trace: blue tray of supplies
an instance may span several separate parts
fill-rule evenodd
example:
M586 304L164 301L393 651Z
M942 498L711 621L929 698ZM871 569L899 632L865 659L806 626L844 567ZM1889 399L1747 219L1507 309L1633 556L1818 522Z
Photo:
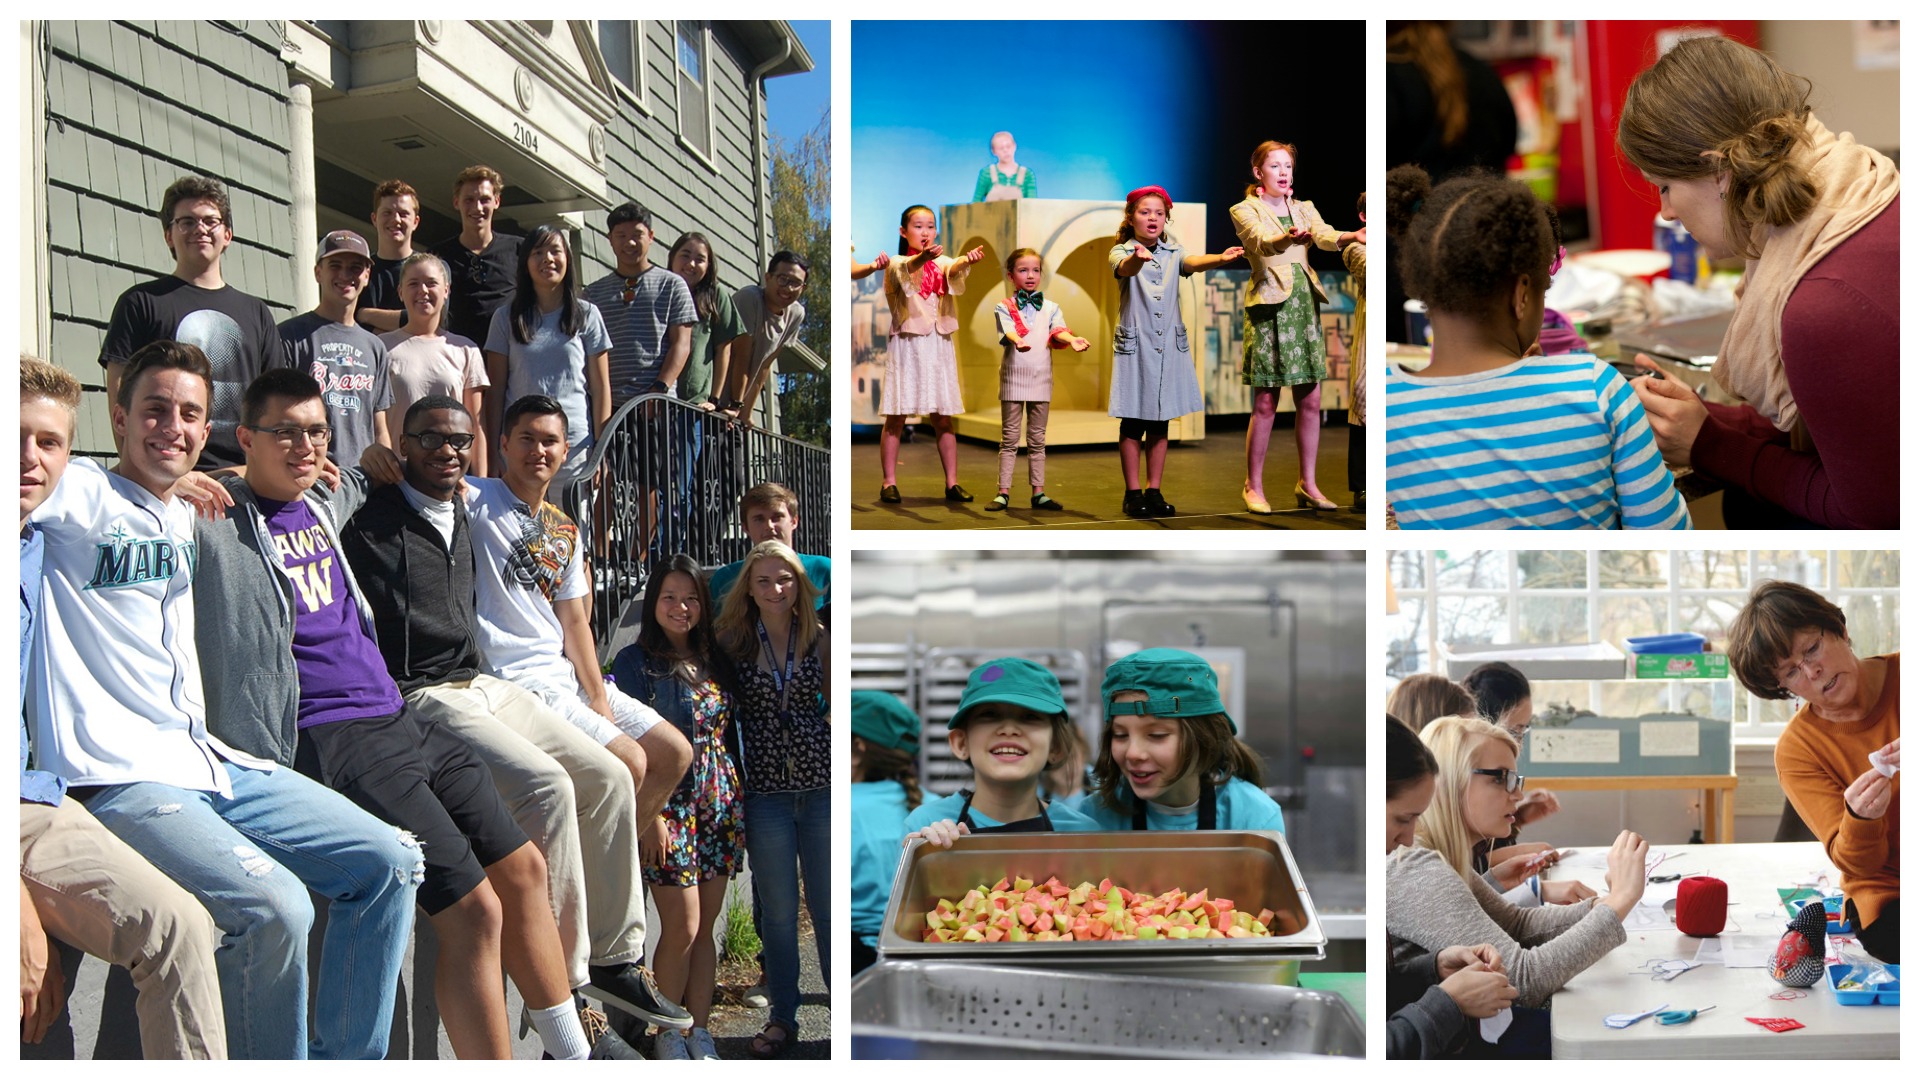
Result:
M1827 968L1827 979L1838 1003L1844 1006L1883 1005L1898 1006L1900 1002L1899 964L1886 964L1888 970L1894 977L1894 981L1867 988L1840 990L1840 985L1853 969L1849 964L1833 964Z
M1852 934L1855 928L1844 916L1844 896L1828 896L1822 900L1827 920L1828 933ZM1810 899L1796 902L1792 906L1793 914L1797 914L1805 905L1814 902Z
M1626 638L1627 652L1639 654L1690 654L1703 652L1709 640L1698 633L1685 632L1670 634Z

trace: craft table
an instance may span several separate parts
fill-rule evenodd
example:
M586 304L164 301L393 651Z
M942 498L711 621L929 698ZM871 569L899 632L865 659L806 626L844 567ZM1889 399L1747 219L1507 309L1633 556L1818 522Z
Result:
M1654 790L1699 790L1702 794L1702 834L1709 843L1730 844L1734 835L1734 797L1738 782L1737 774L1718 775L1590 777L1528 776L1529 786L1554 791L1631 791Z
M1798 1000L1773 1000L1770 995L1785 990L1763 968L1696 967L1669 981L1655 981L1643 968L1648 960L1693 957L1699 941L1669 927L1663 930L1628 928L1626 943L1577 976L1552 998L1551 1045L1555 1059L1814 1059L1899 1057L1900 1006L1841 1006L1823 979ZM1776 891L1824 872L1835 883L1840 878L1818 842L1780 844L1683 845L1663 850L1686 852L1677 859L1670 857L1661 870L1704 873L1727 882L1730 901L1728 931L1776 940L1788 921ZM1718 1007L1681 1026L1660 1026L1653 1017L1620 1031L1606 1027L1602 1019L1610 1014L1642 1011L1664 1003L1671 1009ZM1585 860L1548 870L1547 879L1579 879L1597 890L1604 890L1604 872ZM1794 1017L1806 1027L1775 1034L1744 1019L1748 1017Z

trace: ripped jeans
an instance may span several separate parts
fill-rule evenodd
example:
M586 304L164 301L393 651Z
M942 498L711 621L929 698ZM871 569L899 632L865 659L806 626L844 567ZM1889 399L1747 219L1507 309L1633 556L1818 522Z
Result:
M101 823L202 902L223 935L215 956L232 1059L381 1059L386 1055L397 983L412 924L422 854L410 836L359 809L345 797L287 768L262 772L225 764L233 796L146 782L73 790ZM314 1029L308 1042L307 943L314 916L307 889L332 899L319 962Z

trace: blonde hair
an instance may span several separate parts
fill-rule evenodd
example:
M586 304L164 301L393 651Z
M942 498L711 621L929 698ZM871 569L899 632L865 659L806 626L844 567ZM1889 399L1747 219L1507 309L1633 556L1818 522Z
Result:
M1728 182L1723 196L1725 233L1733 250L1748 259L1758 256L1755 230L1791 224L1810 212L1820 193L1799 154L1808 143L1810 81L1780 68L1766 53L1717 35L1682 41L1632 81L1624 103L1615 139L1630 165L1653 178L1683 180L1724 176Z
M20 380L22 401L39 398L50 400L68 411L70 419L68 439L72 440L77 430L77 414L82 392L80 383L71 373L43 359L22 352L20 356Z
M1473 778L1471 757L1485 739L1509 746L1518 756L1519 744L1510 733L1476 716L1449 716L1432 721L1420 735L1438 763L1433 801L1416 826L1418 844L1438 852L1463 878L1474 875L1473 848L1482 838L1473 834L1464 819L1464 801L1469 783Z
M814 608L819 594L796 553L782 541L770 539L755 545L741 562L741 570L728 593L720 602L720 612L714 620L714 631L722 647L739 663L750 665L757 662L755 651L759 644L753 629L760 619L758 606L752 595L751 580L755 562L770 558L781 560L795 576L794 610L797 617L795 649L797 655L810 655L823 631Z

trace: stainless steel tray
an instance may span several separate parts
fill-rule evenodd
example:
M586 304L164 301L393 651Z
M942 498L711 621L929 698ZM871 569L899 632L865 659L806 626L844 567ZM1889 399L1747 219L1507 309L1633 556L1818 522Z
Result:
M1222 985L1194 980L1146 977L1118 980L1100 974L932 961L880 963L858 976L852 986L854 1056L902 1058L1279 1058L1333 1055L1364 1058L1364 1031L1352 1007L1336 994L1280 986Z
M885 960L941 960L1273 984L1294 982L1299 962L1325 958L1326 934L1283 835L1269 830L992 834L960 838L950 850L914 841L902 855L877 949ZM967 890L1005 875L1042 881L1053 875L1070 884L1107 878L1134 891L1156 893L1175 888L1232 898L1240 910L1272 909L1291 913L1303 928L1295 934L1271 937L1194 940L955 943L922 942L923 917L941 897L957 899Z

